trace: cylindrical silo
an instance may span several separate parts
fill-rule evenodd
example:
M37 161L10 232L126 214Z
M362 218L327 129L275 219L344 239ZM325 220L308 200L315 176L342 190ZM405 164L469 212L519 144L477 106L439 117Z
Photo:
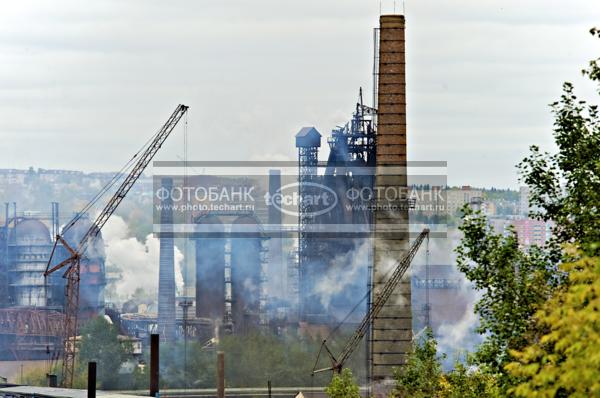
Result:
M47 303L45 283L43 276L52 247L52 242L48 228L41 221L31 218L19 219L9 234L9 250L11 259L8 270L9 276L9 299L13 305L24 307L45 307Z
M235 333L247 333L257 328L260 323L261 274L261 255L262 237L259 231L259 223L251 216L240 216L233 222L231 233L231 279L232 301L232 313Z
M195 244L196 260L196 317L201 318L208 318L212 320L221 322L223 320L225 308L225 245L224 228L218 216L208 215L196 219L196 222L201 230L200 235L196 240Z

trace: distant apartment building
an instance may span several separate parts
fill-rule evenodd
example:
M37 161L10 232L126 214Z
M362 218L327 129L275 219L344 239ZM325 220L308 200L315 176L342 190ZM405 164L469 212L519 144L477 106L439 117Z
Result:
M28 172L27 170L13 169L0 169L0 184L5 185L23 185L27 176Z
M503 218L501 218L497 217L488 219L488 224L493 228L496 233L504 235L507 235L510 227L513 221L512 219L501 217Z
M493 218L489 220L489 224L493 227L496 232L503 235L507 235L511 226L516 232L518 240L520 246L525 247L529 247L533 245L542 246L546 243L550 236L551 230L551 225L541 220L537 220L521 217L516 218Z
M530 190L528 186L522 186L519 190L519 214L526 216L529 214L530 209L529 198L530 194Z
M476 203L481 204L483 200L484 195L482 190L477 189L473 189L469 186L464 186L458 189L456 188L450 188L446 190L447 208L449 214L454 214L466 204L469 203Z
M497 211L497 207L495 203L487 200L482 203L481 208L482 212L486 215L488 216L492 216L496 215Z
M38 168L37 175L40 180L50 183L56 183L64 181L68 181L74 178L80 178L85 174L81 171L68 170L52 169L46 169Z
M514 220L513 223L518 239L520 245L523 246L528 247L532 245L542 246L546 243L547 232L546 223L540 220L526 219L519 220Z

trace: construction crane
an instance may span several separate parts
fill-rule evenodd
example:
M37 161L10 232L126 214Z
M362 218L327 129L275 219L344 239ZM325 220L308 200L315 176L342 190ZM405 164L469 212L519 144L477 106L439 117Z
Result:
M65 324L64 328L65 336L61 386L68 388L72 387L74 373L77 329L77 322L79 306L80 262L84 256L87 248L91 244L137 180L188 109L188 106L180 104L162 127L147 144L141 153L136 154L133 159L137 159L126 177L87 231L83 236L76 247L73 247L58 233L44 274L45 278L57 271L66 268L63 276L66 280ZM58 242L66 248L70 256L52 267L52 259ZM79 219L77 215L67 226L67 229ZM117 176L111 181L116 181ZM89 205L85 208L89 209Z
M314 365L312 373L314 374L327 371L332 371L340 374L345 363L350 357L358 346L372 323L386 303L410 266L413 259L423 241L429 238L429 229L424 229L410 247L408 251L396 265L391 276L384 285L380 292L374 299L371 307L365 315L360 324L352 336L346 343L342 351L336 358L327 345L327 340L324 340ZM324 348L331 361L331 366L326 368L316 369L321 354Z

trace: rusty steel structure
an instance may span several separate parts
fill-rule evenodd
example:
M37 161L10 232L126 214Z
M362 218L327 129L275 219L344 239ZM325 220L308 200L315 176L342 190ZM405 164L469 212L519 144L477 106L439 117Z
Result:
M19 308L7 308L5 309L0 309L0 334L16 333L17 334L35 336L59 336L64 327L64 314L57 311L29 310L25 311Z
M60 321L59 328L53 327L55 316L63 311L65 303L65 280L58 275L53 275L47 278L42 275L46 268L48 260L53 250L56 258L65 257L66 248L52 239L60 232L59 209L58 203L52 203L51 213L33 212L24 211L17 214L17 203L5 204L5 221L0 230L0 308L3 327L0 333L0 360L47 360L54 361L56 356L62 349L64 318ZM81 283L83 294L79 309L78 319L86 320L103 313L105 278L103 242L102 237L97 236L95 245L81 265ZM75 243L88 227L90 221L84 217L79 224L64 235L66 241ZM35 326L48 324L48 333L40 332ZM21 314L19 318L13 317L16 312Z
M8 308L0 309L0 339L3 349L8 353L3 353L3 357L9 357L18 360L23 358L40 357L44 355L58 345L62 344L61 339L64 333L64 314L57 311L32 309L16 308Z
M129 161L126 167L133 164L129 173L87 231L83 236L76 247L72 247L60 234L56 236L55 249L57 243L61 243L69 252L69 257L55 265L52 264L54 248L43 276L48 277L57 271L66 268L63 276L66 280L65 327L65 343L77 336L77 318L79 307L79 288L81 277L81 261L89 245L93 243L95 238L125 197L177 124L187 111L188 107L180 104L162 127L142 150L134 155L135 163ZM71 387L73 382L76 349L75 344L65 344L63 359L63 378L60 384L64 387ZM79 220L80 216L76 216L66 227L62 234ZM111 183L96 199L104 193L118 180L117 176ZM84 210L89 210L95 202L93 200Z

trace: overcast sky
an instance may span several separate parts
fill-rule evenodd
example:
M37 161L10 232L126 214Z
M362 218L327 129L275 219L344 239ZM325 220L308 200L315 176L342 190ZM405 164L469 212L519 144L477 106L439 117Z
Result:
M189 160L244 160L295 159L293 136L304 125L315 125L324 135L351 115L360 85L371 91L373 28L377 26L380 9L379 0L242 0L36 1L2 1L0 13L0 168L42 167L108 171L117 170L166 119L179 102L189 105ZM552 119L547 105L559 97L562 81L575 81L577 90L590 96L593 88L579 76L589 59L600 56L600 42L587 33L590 27L600 24L600 3L596 0L483 1L479 0L415 0L406 2L409 160L448 160L449 184L505 187L518 185L514 166L526 153L529 145L535 143L551 149ZM174 160L183 153L183 131L179 127L157 159ZM383 13L393 12L393 1L383 1Z

